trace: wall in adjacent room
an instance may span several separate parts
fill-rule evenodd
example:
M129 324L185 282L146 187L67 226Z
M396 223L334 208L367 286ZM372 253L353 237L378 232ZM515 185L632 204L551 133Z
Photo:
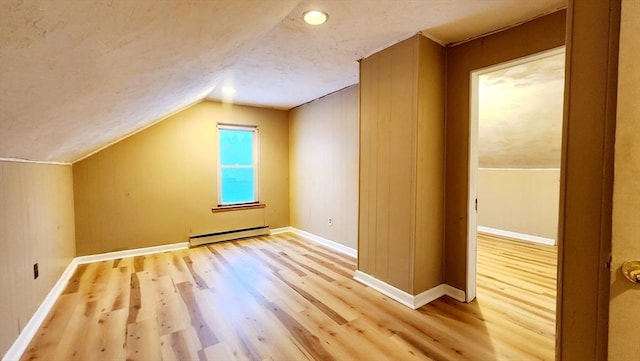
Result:
M204 101L176 114L73 165L76 219L77 254L82 255L137 248L187 241L189 236L226 230L229 219L243 218L242 214L253 217L258 213L265 219L258 220L272 228L289 226L289 141L287 112L276 110ZM260 172L259 201L267 205L264 211L235 211L212 214L211 209L217 206L217 123L254 125L259 127Z
M519 169L479 168L478 173L478 225L491 228L557 240L559 200L559 193L560 169Z
M487 67L563 46L565 42L566 10L561 10L506 30L451 47L447 48L446 113L446 144L445 251L445 279L447 284L460 289L466 289L468 228L468 202L469 156L470 72Z
M0 299L0 355L4 355L13 343L75 255L73 194L72 173L71 166L0 161L0 288L2 292ZM33 279L33 265L38 262L39 278Z
M358 146L359 142L358 111L359 97L357 84L291 110L289 115L290 165L290 214L291 226L342 244L353 249L357 249L358 223L358 175L359 165ZM328 225L328 218L332 218L332 225Z

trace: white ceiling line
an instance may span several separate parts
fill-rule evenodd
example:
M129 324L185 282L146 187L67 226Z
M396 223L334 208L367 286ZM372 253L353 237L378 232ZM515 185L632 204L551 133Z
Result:
M48 161L42 161L32 160L17 158L10 158L0 157L0 161L6 162L25 163L43 164L54 165L69 166L73 164L71 163L62 162Z

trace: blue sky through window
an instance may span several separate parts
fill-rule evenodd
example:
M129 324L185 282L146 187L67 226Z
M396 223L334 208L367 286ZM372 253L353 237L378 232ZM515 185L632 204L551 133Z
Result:
M248 203L257 201L255 191L254 149L256 133L254 129L243 130L239 129L231 129L219 128L220 168L221 194L220 199L222 204Z
M220 150L221 154L220 158L222 166L243 165L253 165L253 154L254 138L255 134L253 130L219 129L220 139Z

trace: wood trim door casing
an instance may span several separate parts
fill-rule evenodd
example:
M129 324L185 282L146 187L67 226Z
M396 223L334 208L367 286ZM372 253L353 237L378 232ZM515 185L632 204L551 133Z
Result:
M566 10L561 10L509 29L461 44L447 47L446 92L445 155L445 250L444 254L445 272L445 283L460 289L466 289L468 257L469 194L469 161L470 73L483 68L557 48L565 45Z
M610 271L607 267L611 248L613 173L617 88L617 67L620 20L620 0L595 1L582 1L570 0L567 15L567 51L565 79L565 95L559 225L559 244L556 353L556 360L607 360L609 287Z

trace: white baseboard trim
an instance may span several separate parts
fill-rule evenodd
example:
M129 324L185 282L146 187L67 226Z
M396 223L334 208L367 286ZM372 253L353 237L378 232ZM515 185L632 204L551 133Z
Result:
M289 226L285 227L275 228L270 230L270 234L274 235L288 232L292 232L293 233L294 228Z
M445 295L449 296L461 302L465 302L465 292L446 284L441 284L435 287L425 291L417 295L412 295L361 271L356 270L354 279L363 284L370 287L383 294L412 309L417 309Z
M203 236L190 237L189 244L192 247L226 241L237 240L244 238L257 237L271 234L270 232L269 226L260 226L260 227L217 233L219 234L201 235Z
M460 302L468 303L466 299L466 295L464 291L447 284L442 284L439 286L444 286L443 288L444 294Z
M189 242L182 242L178 243L170 244L148 247L128 250L117 251L99 254L75 257L74 261L78 264L90 263L111 260L129 257L133 257L152 254L189 248Z
M286 227L272 230L272 234L282 233L286 232L290 232L327 247L352 257L357 258L357 250L339 243L293 227Z
M523 240L538 243L549 245L556 245L556 241L553 239L532 235L515 232L488 227L482 226L478 226L477 229L479 232L501 236Z
M66 286L76 269L78 265L82 264L116 259L128 257L132 257L188 248L188 241L179 243L127 250L77 257L73 258L58 280L22 330L6 354L2 357L2 361L10 361L19 360L23 355L32 339L46 318L51 309L64 290Z
M20 359L38 330L44 321L53 306L64 290L69 280L75 271L77 266L74 258L66 268L58 280L22 330L13 344L2 358L3 361L11 361Z
M419 308L421 306L416 306L414 296L372 276L358 270L355 270L354 279L359 282L374 289L379 292L389 297L410 308L415 309Z

